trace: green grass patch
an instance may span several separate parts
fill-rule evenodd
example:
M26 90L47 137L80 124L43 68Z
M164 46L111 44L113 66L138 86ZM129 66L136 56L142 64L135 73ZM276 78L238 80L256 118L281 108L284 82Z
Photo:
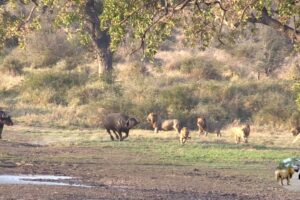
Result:
M198 142L181 146L178 141L152 138L141 138L124 142L110 142L111 148L118 148L122 150L145 154L157 158L156 162L158 161L165 163L196 165L208 165L218 167L232 167L251 168L267 166L269 163L276 164L286 158L300 156L298 149L271 148L260 145L243 145L210 143L209 144ZM106 142L106 149L108 146Z

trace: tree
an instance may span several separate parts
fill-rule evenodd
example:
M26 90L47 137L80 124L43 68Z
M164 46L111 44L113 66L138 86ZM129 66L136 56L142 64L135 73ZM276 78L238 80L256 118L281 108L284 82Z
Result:
M103 4L102 0L85 0L87 1L80 0L72 1L64 0L60 1L56 0L21 0L17 1L11 0L2 0L0 3L0 39L2 46L7 38L16 37L18 38L20 43L25 43L24 38L28 32L37 30L43 25L41 20L44 15L53 15L53 26L64 29L69 35L74 34L78 34L80 37L82 42L85 43L91 42L97 55L99 66L99 74L104 72L109 74L112 70L112 58L113 54L110 48L110 37L107 30L101 30L99 16L101 15L103 8Z
M229 1L221 0L75 0L71 1L67 0L0 0L0 40L14 36L20 38L29 31L33 31L40 26L40 16L45 15L48 11L54 15L54 24L58 27L62 27L70 34L75 33L81 35L83 41L92 43L97 54L102 71L110 72L112 69L112 57L113 53L118 47L128 37L139 43L133 50L133 52L142 49L145 56L153 56L157 51L162 41L172 34L172 30L181 28L184 32L187 40L194 44L202 47L206 47L214 40L218 40L223 44L225 39L224 34L232 33L237 30L241 30L244 25L248 23L261 23L271 27L280 32L292 40L295 44L300 42L300 0L233 0ZM14 5L16 9L9 9L9 5ZM32 8L24 11L24 7L31 7ZM15 10L21 14L17 15Z
M143 49L146 55L151 56L156 53L157 49L161 42L171 34L173 29L180 29L184 30L186 38L193 44L205 47L209 45L212 40L218 40L223 43L225 33L232 33L243 28L248 23L260 23L269 26L273 28L292 40L296 43L300 43L300 0L233 0L229 1L221 0L121 0L105 0L105 5L101 19L103 27L109 30L112 39L111 48L116 49L120 42L124 40L126 34L130 33L131 37L139 40L139 44L135 49Z

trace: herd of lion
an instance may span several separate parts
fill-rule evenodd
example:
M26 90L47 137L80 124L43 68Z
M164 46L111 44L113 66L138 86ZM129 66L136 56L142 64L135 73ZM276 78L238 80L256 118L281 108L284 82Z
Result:
M164 120L160 118L161 117L157 114L152 112L147 117L147 121L151 124L154 129L154 132L158 133L158 130L165 130L165 131L173 129L177 131L178 134L180 139L180 143L183 144L187 141L186 140L191 138L189 135L189 128L187 127L182 127L180 121L177 119L168 119ZM241 142L242 139L246 144L248 142L248 138L250 134L250 125L247 123L241 128L236 127L233 131L235 136L235 141L237 144ZM197 126L199 130L199 135L203 134L206 136L208 135L207 124L206 119L203 117L198 117L197 120ZM221 137L221 130L219 129L215 132L217 133L217 137Z
M102 120L102 124L110 136L111 140L117 140L121 141L129 136L129 130L141 122L137 119L120 113L110 113L105 116ZM180 142L182 145L189 139L191 139L190 134L190 130L188 127L182 126L178 119L163 119L156 113L151 112L147 117L146 120L150 123L153 128L155 133L157 133L161 130L167 131L171 130L175 130L178 134ZM248 122L241 127L234 127L233 129L236 145L242 141L247 144L250 133L250 126ZM295 171L292 167L287 167L285 168L277 168L275 171L275 177L277 182L281 181L281 185L283 185L283 180L286 179L289 186L290 180ZM5 112L0 110L0 139L2 139L2 133L4 125L11 126L14 124L10 116L8 116ZM198 117L196 122L199 129L199 135L204 134L206 137L208 134L207 123L205 117ZM292 134L297 137L300 136L300 127L296 127L292 130ZM221 138L221 131L217 129L217 136ZM126 133L123 137L122 133ZM115 135L113 137L112 131ZM300 174L299 177L300 180Z
M111 140L117 140L121 141L128 137L129 133L129 130L141 122L137 119L120 113L110 113L105 116L102 121L102 124L107 131L110 136ZM176 119L163 119L156 113L151 112L146 119L148 123L150 123L153 128L155 133L157 133L161 130L166 131L175 130L179 137L180 142L182 145L189 139L191 139L190 134L190 130L188 127L182 126L180 120ZM235 141L237 144L242 141L247 144L250 133L250 125L247 123L240 127L235 127L233 130L235 137ZM196 122L199 129L199 135L203 134L206 136L208 135L208 131L206 119L203 117L198 117ZM216 131L217 137L221 137L221 133L220 129ZM123 137L122 133L126 133Z

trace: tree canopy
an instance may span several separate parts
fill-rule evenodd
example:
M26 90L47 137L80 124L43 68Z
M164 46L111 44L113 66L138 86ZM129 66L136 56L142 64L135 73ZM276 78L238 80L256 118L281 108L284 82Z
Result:
M234 0L230 1L212 0L147 0L129 0L125 1L113 0L106 0L103 13L101 17L102 21L102 28L107 28L112 38L111 48L115 50L128 32L134 38L140 40L140 45L136 47L144 49L146 54L152 56L156 51L158 47L165 38L171 34L172 30L181 28L184 32L187 40L193 44L200 45L204 47L208 46L213 39L218 39L222 44L222 36L226 33L240 29L248 23L259 23L267 25L271 27L285 35L295 42L300 42L300 31L298 30L300 25L300 1L294 0L277 1L265 0Z
M224 44L224 35L242 29L247 23L259 23L264 24L273 28L292 40L296 44L300 44L300 0L233 0L229 1L219 0L75 0L71 1L65 0L0 0L0 45L4 45L8 38L18 38L20 44L26 43L23 38L29 32L38 30L43 25L42 16L47 15L52 16L52 23L54 27L63 29L70 35L75 34L79 35L83 43L92 43L102 65L102 70L112 70L112 58L113 52L117 50L119 45L127 40L125 38L130 38L133 45L133 51L142 50L145 56L153 56L157 51L161 43L172 34L173 29L179 29L184 32L186 40L192 44L207 48L214 39Z

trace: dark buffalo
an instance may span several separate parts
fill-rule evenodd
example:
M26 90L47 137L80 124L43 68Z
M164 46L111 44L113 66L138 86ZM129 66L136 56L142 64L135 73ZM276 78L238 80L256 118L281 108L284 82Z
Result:
M114 140L114 138L112 134L111 133L111 129L114 133L117 140L121 141L128 137L129 133L129 130L138 124L139 124L139 121L135 118L131 118L123 114L119 113L111 113L107 115L106 115L103 120L103 125L104 127L107 131L111 138L111 140ZM122 133L123 131L125 134L125 136L123 138Z
M13 125L13 123L10 116L6 116L8 115L3 111L0 111L0 139L2 139L2 133L4 126L4 125L11 126Z

